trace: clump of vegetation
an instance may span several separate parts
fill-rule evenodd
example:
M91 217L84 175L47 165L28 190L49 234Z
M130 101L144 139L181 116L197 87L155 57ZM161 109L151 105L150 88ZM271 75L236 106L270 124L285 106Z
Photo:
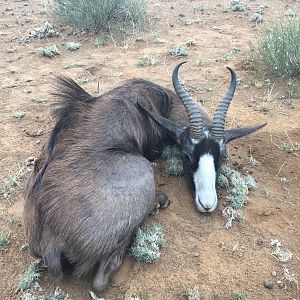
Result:
M137 291L137 294L130 295L132 296L128 299L130 300L148 300L150 298L147 292L143 291L139 291L138 293Z
M35 261L29 265L23 276L17 285L18 289L23 290L29 289L32 283L39 280L41 275L41 271L44 269L44 265L42 260L37 260Z
M293 10L289 8L289 10L288 8L285 12L285 16L292 17L294 17L296 14Z
M204 6L200 4L196 4L195 6L194 4L193 13L202 13L203 14L205 10Z
M109 43L108 42L106 38L97 37L99 38L96 38L95 43L94 43L97 48L100 48L105 46Z
M49 23L51 22L46 21L42 26L35 28L35 30L30 33L30 36L41 39L44 38L52 37L60 35L56 29L55 30L53 24Z
M164 169L164 173L168 174L166 175L177 176L181 176L183 173L183 167L182 160L178 158L174 157L169 158L171 159L166 160Z
M204 297L203 297L201 292L198 286L196 285L194 286L188 286L183 292L182 296L183 296L188 300L204 300Z
M11 194L15 191L17 187L22 187L22 181L26 173L27 174L29 171L29 169L25 164L18 169L16 173L10 174L6 176L1 184L0 183L1 192L4 198L9 201L11 197Z
M24 117L26 113L21 111L16 111L13 113L13 117L19 119L23 118Z
M68 69L77 68L85 67L86 65L85 63L81 62L75 62L77 63L72 63L65 66L64 65L64 69Z
M35 100L34 98L34 102L41 104L41 103L45 103L49 100L41 96L39 98L38 96Z
M298 82L296 81L291 78L288 81L287 86L288 84L288 91L289 97L294 97L296 98L300 96L300 84L296 83Z
M157 35L155 38L155 41L153 41L157 44L164 44L168 42L166 39L158 37Z
M46 48L40 47L37 50L37 54L40 56L50 57L51 58L57 55L59 55L59 51L57 46L56 45L52 45Z
M251 190L255 188L257 184L254 178L250 175L249 175L245 177L244 180L246 185L249 190Z
M278 240L276 239L272 240L274 239L271 240L271 245L274 249L271 254L272 255L277 259L282 262L287 262L291 260L293 256L291 252L287 249L285 249L282 247L282 243Z
M180 45L176 45L174 48L169 51L169 54L173 56L178 56L183 57L181 56L186 56L188 55L185 49Z
M72 51L74 51L80 48L81 44L79 43L71 42L67 42L66 45L67 50Z
M22 300L70 300L70 299L69 295L64 292L60 287L56 287L56 289L52 292L48 294L42 295L34 295L31 291L27 291L22 294L21 299ZM100 300L100 298L96 298L98 299Z
M246 178L242 178L239 172L236 171L229 168L227 165L223 164L220 169L220 173L218 179L218 185L222 187L226 187L228 190L228 194L226 198L230 206L236 209L240 209L244 207L247 201L247 195L249 194L249 190L255 187L256 183L252 176L248 175Z
M1 251L5 250L10 243L10 234L1 234L0 237L0 251Z
M55 0L53 4L53 14L63 23L68 24L77 30L96 31L94 32L103 31L123 31L129 28L140 28L145 21L146 13L146 0L113 0L109 1L97 0Z
M260 23L264 22L263 21L263 15L257 12L256 12L252 14L249 19L251 22Z
M233 221L237 220L241 222L245 221L244 220L244 217L241 211L237 209L235 209L230 206L226 206L224 210L222 211L222 215L225 217L226 221L225 226L224 224L225 229L230 229L232 226Z
M248 298L248 296L246 294L242 293L234 293L232 294L231 294L229 299L232 300L247 300Z
M278 75L285 76L296 76L300 74L300 17L287 20L280 20L276 22L272 25L268 27L264 27L262 33L259 43L259 50L261 54L263 59L270 70L274 73Z
M253 177L249 175L243 178L240 173L234 170L230 169L227 165L223 164L220 168L218 179L218 185L227 189L228 193L226 199L229 205L221 212L226 219L226 224L223 226L227 229L232 228L232 222L235 220L243 221L244 217L241 210L247 203L247 197L249 193L249 190L253 189L256 185L256 182Z
M297 286L297 290L299 287L299 282L297 278L296 274L293 273L289 271L287 267L285 266L283 266L283 269L284 279L291 284L295 284Z
M232 0L230 3L230 7L231 11L244 12L246 9L245 5L239 0Z
M138 66L142 67L147 66L154 66L159 64L160 63L159 60L158 60L154 57L150 55L146 54L140 57L138 62Z
M141 228L138 228L135 234L132 245L130 249L131 254L136 260L148 263L152 263L157 261L160 257L160 248L165 242L164 234L160 226L156 225L155 223L150 226Z
M183 165L181 155L181 153L180 148L174 145L169 145L164 148L164 149L162 153L162 158L165 159L164 173L168 175L175 176L181 176L183 173Z
M266 8L268 7L264 5L260 5L256 8L255 12L260 14L263 15L264 13L265 8Z

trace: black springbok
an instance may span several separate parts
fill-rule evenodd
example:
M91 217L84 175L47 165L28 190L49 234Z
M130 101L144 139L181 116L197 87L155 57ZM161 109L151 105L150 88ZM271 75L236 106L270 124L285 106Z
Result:
M224 123L226 112L235 88L236 80L234 73L231 69L232 82L228 92L218 107L213 122L205 110L193 101L179 84L177 71L181 64L177 65L173 73L173 81L177 95L170 90L148 81L141 79L129 80L97 97L91 96L72 80L67 78L58 78L59 89L56 95L59 99L59 108L56 112L57 121L45 146L35 165L26 189L23 218L31 255L43 258L51 273L59 278L66 276L79 277L96 269L93 285L98 292L104 289L112 276L120 266L135 229L159 202L165 207L168 203L167 197L155 189L154 172L149 161L162 150L163 145L174 139L181 145L184 161L184 169L193 185L195 193L195 203L201 212L212 212L217 204L215 184L217 166L225 151L225 144L233 139L251 133L264 125L224 131Z

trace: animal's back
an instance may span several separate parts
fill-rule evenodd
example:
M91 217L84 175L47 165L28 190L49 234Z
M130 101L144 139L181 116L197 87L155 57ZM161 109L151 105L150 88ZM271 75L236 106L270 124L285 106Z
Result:
M135 105L139 100L152 110L167 117L170 107L169 98L174 96L159 86L143 80L131 80L98 97L92 97L73 82L63 81L63 90L59 95L63 100L57 113L58 120L32 174L27 187L24 210L24 224L31 252L37 256L43 257L51 272L60 277L62 276L61 261L62 256L75 266L75 275L79 276L89 271L98 263L106 259L119 248L123 251L129 242L133 231L155 205L155 188L153 171L149 161L143 155L163 142L164 131L140 112Z

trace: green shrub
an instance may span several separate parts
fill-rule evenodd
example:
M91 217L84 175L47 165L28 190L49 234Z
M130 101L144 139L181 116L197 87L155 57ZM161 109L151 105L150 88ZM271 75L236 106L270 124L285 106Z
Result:
M79 43L71 42L67 42L66 45L67 50L72 51L74 51L80 48L81 44Z
M98 31L110 31L108 30L117 31L123 31L127 28L138 28L144 23L146 12L146 0L54 0L53 7L53 14L63 23L69 24L77 30Z
M25 290L29 288L34 281L38 281L39 280L41 276L41 272L44 268L43 262L41 260L37 260L35 261L29 265L23 276L19 282L17 286L19 290Z
M230 300L247 300L248 298L246 294L242 293L234 293L230 295Z
M160 62L159 60L152 56L147 54L142 55L144 56L139 57L138 66L142 67L149 66L154 66L159 64Z
M132 247L131 245L130 251L132 255L136 260L148 263L152 263L156 261L160 258L160 251L159 249L165 242L164 234L162 230L158 225L152 224L151 226L143 228L138 228L134 237Z
M253 177L249 175L243 178L240 173L236 171L231 169L225 164L221 165L217 183L219 186L224 187L228 190L228 195L225 197L230 206L237 210L243 208L247 202L248 195L250 190L255 188L256 183Z
M230 8L232 11L243 12L244 12L246 8L244 4L239 0L232 0L230 3Z
M40 47L39 47L36 52L39 56L43 56L52 58L53 57L56 55L59 55L59 51L56 45L53 45L46 48Z
M286 75L291 76L295 76L300 74L300 17L296 17L286 20L280 20L276 22L272 25L268 27L264 27L262 33L259 43L259 50L266 64L271 71L276 74L284 76Z
M249 19L251 22L260 23L264 22L263 21L263 15L260 13L256 12L252 14Z
M10 243L10 234L1 234L0 237L0 251L5 250Z
M178 56L183 57L181 56L186 56L188 55L185 49L180 45L176 45L173 49L169 50L169 55L174 56Z
M171 145L167 145L163 150L162 154L162 158L165 159L165 163L164 168L163 170L165 174L173 176L179 176L183 175L183 164L181 156L181 150L177 147L179 146Z
M25 115L27 113L20 111L16 111L13 113L13 117L17 118L18 119L22 119Z

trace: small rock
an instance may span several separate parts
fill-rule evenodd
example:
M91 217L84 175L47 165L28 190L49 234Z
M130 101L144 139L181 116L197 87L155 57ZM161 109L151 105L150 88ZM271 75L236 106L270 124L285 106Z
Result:
M198 252L192 252L192 255L195 257L199 257L200 255L200 253Z
M273 272L271 273L273 277L277 277L275 276L277 275L275 271L271 271Z
M25 161L26 166L34 165L37 159L36 157L32 156L30 157L28 157Z
M273 283L271 282L265 281L264 283L264 287L268 289L272 289L273 287Z
M285 288L284 287L284 285L282 281L277 281L277 285L279 289Z

